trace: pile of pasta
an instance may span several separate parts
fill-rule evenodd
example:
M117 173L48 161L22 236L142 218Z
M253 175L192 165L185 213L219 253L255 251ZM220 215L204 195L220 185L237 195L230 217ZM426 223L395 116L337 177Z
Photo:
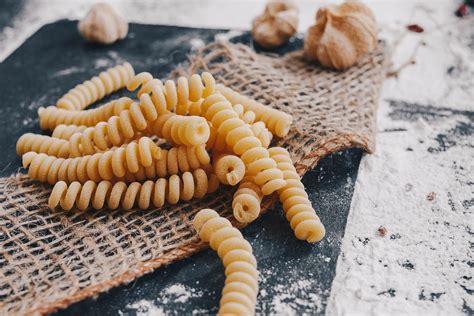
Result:
M142 209L155 208L199 198L216 191L220 185L236 186L231 207L236 221L249 224L259 216L263 197L277 193L296 238L310 242L320 241L325 236L325 229L313 207L287 150L280 147L270 147L273 137L286 137L292 123L292 116L260 103L216 82L215 78L207 72L164 82L145 72L137 74L128 62L109 69L71 89L52 106L38 109L41 129L52 131L50 136L28 133L19 138L16 149L30 178L54 185L49 200L50 208L74 209L101 208L130 210L135 207ZM121 97L94 108L86 108L124 87L137 97ZM232 229L232 236L238 233Z

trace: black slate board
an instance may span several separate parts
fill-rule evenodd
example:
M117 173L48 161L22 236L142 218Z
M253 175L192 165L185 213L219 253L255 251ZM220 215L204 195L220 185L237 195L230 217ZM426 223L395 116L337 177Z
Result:
M102 47L84 43L78 35L75 22L61 21L43 27L0 65L0 144L3 152L0 158L0 176L8 176L20 167L20 160L15 153L16 139L25 132L40 132L36 112L38 107L51 105L70 88L106 68L126 60L133 64L137 72L148 71L158 77L164 77L179 63L184 61L191 49L190 39L200 39L206 43L213 40L215 35L223 30L196 29L170 26L131 25L128 39L110 46ZM352 196L359 163L362 154L360 150L353 149L332 155L322 160L315 171L309 172L303 179L313 203L317 208L327 230L326 239L314 246L295 240L279 206L245 229L243 234L253 246L262 275L261 290L257 311L263 313L275 312L275 301L290 304L296 313L324 314L332 282ZM117 315L119 311L126 315L133 315L138 311L130 306L140 300L150 300L165 311L177 314L189 314L193 311L216 312L224 280L223 269L216 255L211 251L205 251L197 255L160 269L129 284L114 289L96 299L83 300L56 314L59 315ZM182 302L169 302L165 305L156 298L162 297L163 291L177 282L200 293ZM306 282L304 287L296 287L291 296L281 296L282 292L300 281ZM252 45L249 35L245 33L236 40ZM302 44L296 41L281 50L290 50Z

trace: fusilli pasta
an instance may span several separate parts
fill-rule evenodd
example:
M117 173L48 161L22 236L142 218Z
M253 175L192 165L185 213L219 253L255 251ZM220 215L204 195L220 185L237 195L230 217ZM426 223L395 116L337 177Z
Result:
M66 140L69 140L73 134L83 132L87 127L88 126L80 125L81 126L73 125L69 125L61 124L55 127L53 131L51 136L54 138L58 138Z
M81 110L68 110L56 107L57 106L50 106L45 108L41 108L38 110L40 125L41 129L47 129L51 130L60 124L64 124L68 125L72 124L77 125L82 125L90 127L95 125L100 122L107 121L112 116L119 115L122 110L129 109L133 101L133 100L127 97L123 97L112 101L94 109L79 111Z
M69 185L63 181L57 182L54 186L48 201L49 207L52 209L60 205L63 210L70 210L76 205L78 209L84 210L91 206L95 209L102 209L106 204L109 209L116 209L120 207L126 210L132 209L135 205L141 209L146 209L152 206L158 208L162 207L166 202L170 204L176 204L179 200L188 201L194 197L199 198L216 189L215 185L210 187L210 181L205 171L201 169L197 169L192 172L184 172L182 176L174 175L167 179L161 178L156 181L145 181L144 183L134 182L128 185L124 182L117 182L114 184L109 181L101 181L97 183L93 181L86 181L83 185L79 182L73 182Z
M24 133L18 140L16 146L16 151L17 155L22 156L24 153L32 151L38 153L43 153L54 156L62 158L68 158L70 155L69 146L69 142L65 140L48 136L30 133Z
M29 152L23 155L23 164L24 168L29 168L28 173L30 178L53 184L59 181L71 182L76 181L83 183L88 180L98 181L124 177L128 173L135 173L139 172L141 166L146 168L151 166L158 160L162 158L161 154L161 150L150 138L144 137L137 142L132 142L123 147L113 149L106 152L74 158L59 158L41 153Z
M254 134L248 124L241 120L233 109L231 104L222 95L214 94L205 99L202 104L202 111L203 115L217 130L217 137L215 143L215 150L220 151L226 150L220 144L225 143L231 147L234 153L240 156L250 174L249 175L255 176L255 183L260 186L263 194L268 195L286 185L286 181L283 178L283 174L276 166L276 164L269 156L268 150L262 146L261 142Z
M277 167L283 172L287 185L278 191L279 197L291 227L294 231L296 237L301 240L305 240L309 242L316 242L324 238L325 232L325 228L314 210L298 174L297 173L289 154L287 150L281 147L273 147L268 150L272 159L277 162Z
M256 299L258 291L258 272L256 268L257 264L256 260L253 254L251 245L245 240L240 232L235 228L231 224L227 219L221 217L214 210L208 209L203 209L197 213L193 221L193 225L202 240L209 243L212 249L216 251L221 259L225 268L226 279L221 298L220 303L219 315L253 315L255 312Z
M214 172L221 183L233 186L237 184L241 181L245 174L245 166L243 162L239 157L232 155L223 155L216 158L214 162Z
M263 147L268 148L273 138L273 134L267 129L265 125L261 120L250 125L251 128L254 134L261 142Z
M201 75L193 74L190 78L180 77L176 83L171 80L167 80L163 85L162 81L153 78L151 74L145 72L137 75L134 79L130 81L126 88L130 91L135 91L140 87L137 93L137 97L140 97L144 94L150 94L155 106L163 111L173 111L179 115L187 115L193 103L199 104L200 99L209 96L215 92L215 80L211 74L205 71Z
M255 113L257 121L263 121L269 130L275 135L279 137L283 137L287 135L290 129L292 122L292 116L282 111L264 105L238 93L230 88L226 87L221 84L217 84L215 89L227 98L233 105L237 104L241 104L246 111L252 111Z
M81 110L108 95L126 86L129 80L133 78L135 74L133 67L126 61L124 64L116 66L100 73L99 75L87 80L70 90L56 102L56 107L71 110Z
M249 223L255 220L259 216L261 209L261 202L263 198L263 195L259 187L254 183L254 177L250 176L246 176L241 180L238 190L234 194L232 203L233 213L234 217L241 223Z

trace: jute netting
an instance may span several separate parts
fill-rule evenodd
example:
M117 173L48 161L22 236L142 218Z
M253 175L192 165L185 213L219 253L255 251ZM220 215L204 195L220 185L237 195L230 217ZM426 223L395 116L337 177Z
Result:
M191 221L197 211L203 208L213 208L231 220L232 188L222 187L216 192L202 199L154 210L114 211L105 209L100 211L52 211L47 208L47 201L51 187L29 180L26 175L19 174L0 179L0 314L47 313L132 280L158 267L188 256L206 247L196 236ZM188 73L204 70L210 71L220 82L246 95L293 115L294 123L288 136L274 141L275 145L281 145L289 149L300 176L315 165L322 156L350 147L358 147L370 152L374 151L375 119L380 87L385 75L386 59L383 44L357 65L344 72L335 72L305 61L301 52L294 52L281 57L258 54L242 44L212 43L200 51L175 73ZM265 212L273 203L271 196L265 200L262 207Z

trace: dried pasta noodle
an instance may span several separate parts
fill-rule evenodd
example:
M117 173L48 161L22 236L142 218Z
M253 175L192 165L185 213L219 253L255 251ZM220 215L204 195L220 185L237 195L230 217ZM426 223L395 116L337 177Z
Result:
M194 198L202 198L205 194L214 192L217 188L218 182L212 175L208 177L205 171L201 169L197 169L192 172L185 172L180 176L174 175L167 179L161 178L155 181L148 180L142 183L138 182L134 182L128 185L124 182L119 182L113 183L106 180L97 183L91 180L87 181L83 184L79 182L73 182L68 185L65 181L60 181L55 184L48 200L48 205L52 209L60 205L63 210L71 210L75 205L79 210L84 210L91 206L95 209L101 209L105 206L111 209L116 209L120 207L125 210L129 210L136 206L141 209L146 209L152 206L156 208L161 208L165 203L174 204L180 201L188 201Z
M28 172L29 178L53 184L59 181L72 182L76 181L83 183L89 180L97 181L104 180L110 180L125 177L127 173L136 173L140 171L140 166L145 167L149 167L162 158L161 150L149 137L143 137L137 141L132 142L123 147L117 148L106 152L74 158L58 158L54 156L49 156L43 153L29 152L23 155L23 168L29 168Z
M283 178L283 173L276 167L276 163L269 156L268 150L262 146L261 141L255 137L253 132L249 126L239 118L237 113L233 109L231 104L221 95L215 94L206 98L202 104L202 114L217 129L217 135L214 146L214 150L221 151L225 150L226 144L231 147L234 153L240 156L245 165L250 175L255 176L255 183L260 186L263 194L268 195L286 185L286 181Z
M214 172L221 183L233 186L237 184L241 181L245 174L245 166L242 160L238 157L234 155L222 155L214 159Z
M63 109L70 110L83 110L88 106L108 95L126 86L129 80L133 78L135 74L133 67L126 61L124 64L116 66L100 73L99 75L87 80L70 90L57 101L56 106Z
M279 110L264 105L238 93L230 88L226 87L221 84L217 84L215 89L227 98L233 105L237 104L241 104L246 111L253 111L256 116L256 121L263 121L270 131L275 135L282 138L288 134L292 121L292 116Z
M289 154L287 150L281 147L274 147L269 149L270 157L277 162L277 167L282 171L287 182L286 186L278 190L278 195L291 227L294 231L296 238L310 242L316 242L324 238L325 232L325 228L314 210L298 174L297 173Z
M256 299L258 291L258 272L256 268L257 264L256 260L252 252L252 247L243 237L239 230L233 227L229 220L219 216L219 214L213 210L209 209L203 209L197 213L193 221L193 225L202 240L209 243L210 247L217 252L223 263L226 277L221 299L218 315L254 315L255 311Z
M259 216L261 209L261 203L263 196L259 186L255 184L254 176L245 176L240 183L238 190L234 193L232 203L233 215L239 222L244 223L249 223L255 220Z
M215 93L215 80L210 73L204 71L201 75L193 74L190 78L182 77L178 78L176 84L173 80L168 80L163 84L161 80L155 79L150 73L144 72L134 77L127 85L128 91L134 91L140 88L137 93L138 99L144 94L149 94L157 108L159 115L167 111L173 111L179 115L185 115L189 113L190 108L194 103L198 104L201 99Z
M69 146L69 142L66 140L38 134L29 133L25 133L17 140L16 149L17 155L21 156L27 152L45 153L45 154L62 158L68 158L70 155Z
M119 114L122 110L129 109L133 101L133 100L127 97L122 97L112 101L93 109L85 110L68 110L54 106L49 106L45 108L41 107L38 111L40 126L43 129L53 130L57 126L61 124L71 125L69 124L78 125L82 125L92 127L101 122L106 121L111 117Z

